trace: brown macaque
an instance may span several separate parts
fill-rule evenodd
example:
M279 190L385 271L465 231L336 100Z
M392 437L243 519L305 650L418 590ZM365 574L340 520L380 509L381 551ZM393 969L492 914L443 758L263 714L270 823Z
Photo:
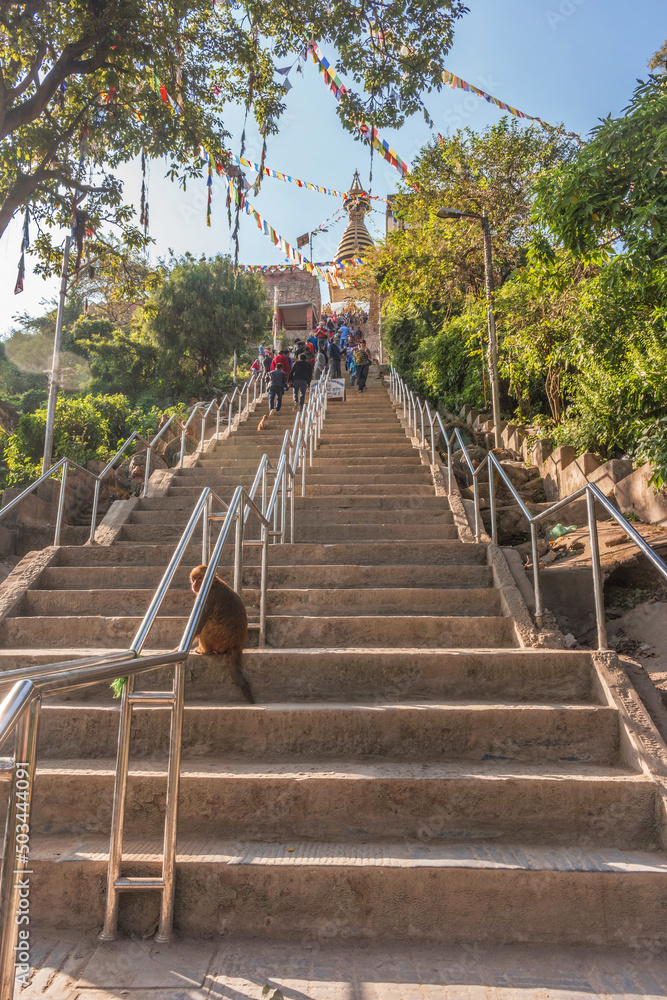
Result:
M253 704L255 700L250 687L241 670L242 653L247 640L248 628L247 612L244 603L234 590L215 575L200 618L200 633L195 638L199 644L193 652L203 654L228 654L231 677L249 703ZM200 565L192 569L190 576L191 589L195 594L199 592L207 570L207 565Z
M259 431L263 431L266 427L268 423L268 414L265 414L259 422L257 429Z

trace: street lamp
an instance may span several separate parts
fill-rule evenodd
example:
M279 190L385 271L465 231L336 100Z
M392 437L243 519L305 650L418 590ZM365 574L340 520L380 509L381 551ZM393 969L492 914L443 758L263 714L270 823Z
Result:
M495 445L497 449L501 447L499 388L498 369L498 357L495 319L493 307L494 301L494 288L492 266L492 256L490 232L488 214L485 210L480 214L442 207L436 212L437 218L459 220L466 217L481 221L484 242L485 260L485 279L487 307L488 332L489 336L488 361L491 379Z

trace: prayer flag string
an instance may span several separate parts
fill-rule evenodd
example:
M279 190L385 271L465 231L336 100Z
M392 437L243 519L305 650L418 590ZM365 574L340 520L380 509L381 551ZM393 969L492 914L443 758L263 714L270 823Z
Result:
M548 128L553 127L540 118L523 112L496 98L446 70L442 70L442 78L444 83L453 89L460 89L474 94L497 106L500 110L504 111L517 118L530 120ZM564 133L567 137L575 139L582 146L581 138L577 134L558 129ZM443 143L442 137L438 134L439 142Z
M358 125L359 131L364 140L388 162L397 169L401 177L411 174L407 164L400 158L398 154L386 141L382 139L377 129L362 121ZM314 63L318 65L318 71L324 75L326 85L339 103L347 89L334 69L323 54L315 41L311 40L309 47Z

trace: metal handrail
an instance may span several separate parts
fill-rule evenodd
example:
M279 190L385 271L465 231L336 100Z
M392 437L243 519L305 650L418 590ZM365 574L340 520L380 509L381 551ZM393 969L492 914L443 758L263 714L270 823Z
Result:
M473 479L473 495L475 515L475 541L481 541L482 527L480 511L479 476L488 465L489 497L492 543L497 544L497 515L493 469L497 471L528 522L530 527L533 570L533 587L535 598L535 623L541 628L543 621L543 611L539 569L538 540L538 523L585 496L587 507L587 523L589 533L598 643L598 650L608 650L608 643L604 605L603 582L595 506L596 501L604 508L663 577L667 581L667 565L595 484L589 483L535 515L531 514L494 453L490 450L478 467L474 467L458 428L448 437L439 413L435 417L447 448L448 492L453 492L453 444L457 440ZM397 400L403 401L405 382L392 367L390 375L390 389ZM435 461L435 437L431 421L431 445L434 465Z
M305 472L307 450L319 441L326 405L326 393L319 385L309 400L308 413L298 422L293 464L289 460L290 441L284 441L270 498L264 481L261 506L254 499L268 461L264 454L250 493L239 485L228 505L209 487L203 489L128 651L109 652L90 657L9 671L2 676L14 685L0 705L0 747L14 729L17 737L12 765L0 761L0 778L10 779L10 799L0 880L0 1000L12 1000L14 987L14 960L19 926L14 919L19 907L22 877L28 866L29 850L17 855L10 842L19 822L29 827L37 746L37 736L42 699L52 693L87 687L122 675L128 678L122 697L110 843L107 899L103 938L115 938L119 891L134 888L160 889L162 893L158 939L168 940L172 932L178 799L184 695L184 665L224 548L234 527L234 589L242 594L244 528L250 511L260 522L262 549L260 579L259 642L265 643L268 584L268 548L272 524L280 517L280 538L285 540L287 492L292 494L291 534L294 538L294 486L299 457ZM143 702L171 706L172 716L166 803L162 878L133 880L119 878L129 757L129 742L132 705ZM175 651L143 656L142 651L167 593L200 521L202 525L202 560L209 565L178 647ZM136 675L165 666L174 665L172 692L134 692ZM222 520L222 529L211 552L211 523ZM213 499L224 508L224 513L213 513Z
M59 496L53 545L60 545L68 469L77 469L95 482L89 540L94 543L97 527L96 523L101 484L119 458L133 442L139 441L146 445L146 462L142 495L146 498L150 476L152 454L155 446L176 418L174 413L150 441L143 437L138 431L134 431L125 441L100 473L96 474L66 456L62 458L5 506L0 509L0 519L4 517L42 484L62 470ZM214 399L208 406L202 420L200 450L203 450L205 437L205 422L213 406L217 406L216 439L219 439L220 412L226 401L229 406L230 417L229 424L231 426L231 404L226 394L218 405ZM206 404L198 401L182 430L181 439L181 455L179 466L183 466L186 432L194 417ZM242 392L246 390L246 408L249 404L249 388L256 380L254 374L243 387ZM253 404L257 397L255 385Z

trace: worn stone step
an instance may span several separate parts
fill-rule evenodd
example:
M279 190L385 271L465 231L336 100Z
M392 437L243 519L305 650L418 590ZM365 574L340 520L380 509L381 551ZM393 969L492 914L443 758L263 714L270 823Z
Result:
M327 523L332 527L354 524L373 526L373 529L391 525L397 535L409 526L453 526L454 520L453 515L448 508L432 509L400 509L396 510L355 508L339 505L339 508L329 508ZM323 523L322 508L311 509L308 505L299 510L297 517L298 533L302 537L302 529L307 526ZM372 537L376 537L374 529ZM455 534L449 537L459 537ZM400 531L396 526L400 525Z
M284 589L269 590L267 597L269 613L277 615L297 615L306 610L311 614L326 616L346 616L394 614L404 614L415 606L415 594L412 588L374 588L360 589ZM127 589L51 590L41 589L27 592L20 609L22 615L31 616L98 615L113 616L132 615L147 610L153 597L153 589ZM500 592L491 587L479 589L420 589L418 596L419 607L433 615L498 615L500 611ZM165 596L161 608L161 616L188 615L194 603L194 596L190 589L170 589ZM247 607L259 607L259 590L245 589L242 594Z
M185 758L182 765L179 801L179 834L256 840L353 841L365 836L380 841L404 838L429 845L447 839L498 844L519 840L529 845L572 846L591 850L604 846L627 850L657 850L661 844L656 826L656 786L644 776L602 766L561 764L541 765L499 762L424 764L332 762L325 768L317 764L300 764L298 771L284 764L227 764L206 758ZM39 791L31 821L31 834L109 833L116 760L65 759L46 762L37 769ZM132 761L126 802L127 836L159 837L163 826L166 771L157 761Z
M269 572L269 585L271 589L286 587L315 589L339 587L343 588L406 587L414 588L416 602L420 601L422 588L437 587L452 588L491 587L493 583L491 566L473 566L329 566L324 574L321 566L295 565L291 566L272 566ZM127 590L150 588L155 589L162 578L164 568L156 566L112 566L105 568L90 566L80 567L64 566L48 568L40 576L39 589L50 591L64 590L81 591L104 589L111 591L118 589ZM243 576L243 587L258 588L260 584L260 567L245 566ZM191 567L187 565L178 568L173 585L182 588L189 586L189 574ZM218 575L231 585L233 580L233 568L228 566L219 568Z
M422 589L431 587L458 588L492 587L493 580L491 568L486 566L423 566L419 565L387 566L331 565L324 574L320 565L274 566L269 571L269 585L271 589L287 587L297 588L306 587L313 589L341 587L341 588L410 587L415 589L415 600L419 602ZM55 567L45 570L39 580L39 588L47 590L95 590L104 586L106 590L156 588L162 576L164 567L150 566L118 566L102 569L92 566L80 567ZM243 576L243 587L258 588L260 581L260 568L256 566L245 566ZM179 567L174 580L174 586L185 588L189 585L190 565ZM218 575L231 585L233 574L232 566L219 567Z
M667 864L664 854L603 848L590 852L573 847L527 846L520 843L484 846L454 842L429 844L377 841L311 843L292 839L266 843L184 837L178 843L175 922L182 936L223 935L233 941L260 936L290 944L329 939L335 934L355 939L392 942L397 961L405 960L406 926L410 941L505 945L514 943L571 946L645 947L647 941L660 950L667 944L664 903L667 886ZM40 925L84 930L102 923L107 866L108 838L74 835L60 838L37 837L31 844L31 920ZM159 902L157 893L139 893L121 898L120 930L149 936L157 921ZM127 840L123 873L159 876L161 869L161 841ZM480 929L480 910L471 900L484 900L484 925Z
M367 456L382 457L401 457L414 455L415 451L407 440L396 444L388 444L377 448L361 445L356 445L350 444L345 446L345 456L362 458ZM340 447L331 444L322 442L318 450L319 457L324 459L336 454Z
M390 522L352 524L339 520L332 522L317 521L313 524L302 524L296 530L296 542L311 542L328 537L334 538L338 541L367 539L371 537L377 541L399 538L403 540L412 539L458 539L458 532L454 524L438 523Z
M532 762L581 762L614 765L618 763L619 736L617 711L605 706L526 705L441 703L426 701L414 704L363 703L345 704L301 702L263 705L217 705L209 701L204 704L185 704L183 727L183 753L230 761L312 762L346 760L365 760L425 763L429 762L502 760ZM118 705L60 704L47 701L42 708L39 741L40 759L72 757L113 757L118 737ZM131 753L154 759L168 750L170 713L166 710L137 707L133 714Z
M509 649L483 650L389 649L265 648L244 650L242 666L259 703L290 701L327 701L350 702L377 700L392 703L427 699L470 702L476 699L509 703L598 703L598 697L593 688L593 669L589 654L559 650L531 650ZM244 703L239 689L231 682L225 657L190 654L186 661L186 697L229 703ZM0 671L88 656L95 651L88 649L25 648L0 651ZM70 702L112 702L110 686L105 683L57 696ZM168 690L172 682L172 667L146 672L138 683L142 689Z
M267 616L267 644L278 647L289 646L306 647L334 646L375 647L388 644L395 647L436 648L469 648L485 642L488 647L515 647L518 643L511 619L490 615L480 616L411 615L387 614L350 616L341 621L338 616L272 615ZM5 647L27 644L41 644L64 648L74 645L92 645L102 649L122 647L128 648L143 618L133 615L79 615L11 616L0 623L0 640ZM176 648L184 633L187 622L186 616L161 615L151 631L150 643L158 648ZM248 645L257 646L257 637L251 633Z
M387 525L417 526L430 525L453 526L453 516L449 510L441 506L440 510L413 510L406 513L405 509L401 510L384 510L340 507L327 523L332 527L341 527L352 524L370 524L379 529ZM164 507L145 510L137 509L131 513L128 523L135 524L158 525L184 528L192 514L190 509L180 506L175 508ZM322 510L305 507L298 514L297 525L303 527L322 523ZM443 537L458 538L457 532ZM303 532L299 530L299 536L303 539ZM415 537L413 533L403 537ZM373 537L380 537L374 532Z
M315 511L326 510L368 512L370 517L382 517L377 511L395 511L406 512L406 518L411 516L413 512L422 511L436 512L451 511L447 497L432 496L382 496L347 495L308 497L295 496L295 505L298 517L306 516Z
M414 471L424 467L417 452L412 455L388 457L379 456L349 457L345 454L335 457L320 457L319 452L315 450L312 465L312 469L353 468L359 466L363 468L394 470Z
M306 496L335 496L343 494L359 495L404 496L433 496L435 491L433 484L423 483L409 483L403 484L399 483L383 484L358 484L346 482L323 485L311 484L307 477L306 486Z
M277 544L269 546L269 566L304 565L462 565L487 565L487 546L470 544L450 540L428 541L413 540L408 542L387 542L327 543ZM62 547L58 553L59 565L87 566L132 565L167 565L173 554L173 546L166 544L142 544L135 542L123 542L110 547L98 546ZM261 559L259 547L250 547L244 554L244 564L257 566ZM202 551L200 534L186 550L186 557L193 558ZM233 555L230 548L224 547L220 562L222 566L233 564Z
M307 485L324 485L344 483L357 484L388 485L403 485L420 484L432 486L432 478L428 468L420 466L419 470L405 473L393 471L379 473L373 472L364 473L348 468L343 475L334 471L307 470Z

